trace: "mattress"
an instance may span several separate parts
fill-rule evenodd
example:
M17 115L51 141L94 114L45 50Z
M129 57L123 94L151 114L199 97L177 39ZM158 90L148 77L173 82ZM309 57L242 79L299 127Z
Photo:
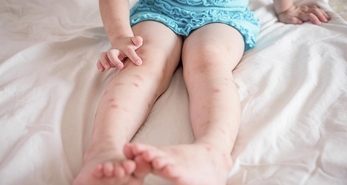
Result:
M308 23L301 25L288 25L278 22L273 9L272 0L251 0L249 7L260 20L261 28L256 47L246 52L242 60L233 72L240 96L242 108L242 116L240 130L231 156L234 164L230 172L227 184L254 184L258 185L285 184L347 184L347 24L337 13L333 12L325 0L302 0L295 4L316 3L332 17L331 21L318 26ZM117 74L118 70L110 70L101 74L95 66L100 53L107 50L111 47L103 27L98 7L98 2L93 0L28 0L24 2L19 0L0 0L0 185L67 185L71 183L81 167L83 154L89 147L94 114L98 103L107 85ZM190 142L194 140L190 124L188 96L180 66L176 71L166 92L158 99L146 121L132 141L161 146ZM150 175L145 180L145 185L169 184L165 180Z

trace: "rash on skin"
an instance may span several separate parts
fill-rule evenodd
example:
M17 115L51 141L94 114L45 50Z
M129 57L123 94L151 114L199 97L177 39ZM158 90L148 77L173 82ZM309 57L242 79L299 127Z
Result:
M135 75L135 77L139 80L143 82L145 80L139 75Z
M136 87L138 87L140 86L136 83L134 83L132 84Z
M113 104L112 103L111 108L116 109L119 107L115 104Z
M219 89L215 89L215 90L213 91L217 93L221 91Z
M110 99L109 102L113 102L114 100L115 99Z

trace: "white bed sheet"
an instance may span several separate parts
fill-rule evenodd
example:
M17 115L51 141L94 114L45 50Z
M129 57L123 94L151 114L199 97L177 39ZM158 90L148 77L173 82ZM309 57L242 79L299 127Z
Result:
M347 184L347 23L322 0L314 1L300 1L301 4L315 2L328 12L332 19L329 23L318 26L309 23L299 26L278 23L270 0L252 0L249 5L259 19L262 27L255 48L247 52L233 73L238 87L242 105L242 123L232 155L234 163L227 184ZM24 2L19 0L0 0L0 177L0 185L20 185L24 184L43 185L61 185L70 184L80 169L83 154L88 148L94 114L99 100L107 84L117 73L116 69L100 74L94 66L100 53L109 49L110 45L104 31L99 13L97 1L88 0L29 0ZM175 73L168 90L155 104L146 122L133 141L148 143L159 146L189 142L194 139L190 125L188 96L183 80L181 66ZM145 184L168 184L161 179L149 175Z

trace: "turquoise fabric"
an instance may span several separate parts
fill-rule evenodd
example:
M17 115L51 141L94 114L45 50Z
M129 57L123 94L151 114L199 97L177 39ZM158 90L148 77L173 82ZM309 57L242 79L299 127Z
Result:
M160 22L172 29L176 34L187 36L196 29L210 23L224 23L237 29L243 36L245 44L245 52L255 46L255 38L259 32L259 20L254 17L254 13L249 10L247 6L248 4L248 0L140 0L130 9L130 24L132 26L142 21L148 20L152 20Z

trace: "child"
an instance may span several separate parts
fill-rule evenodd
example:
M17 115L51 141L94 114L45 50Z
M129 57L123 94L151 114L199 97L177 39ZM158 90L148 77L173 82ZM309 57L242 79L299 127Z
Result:
M230 155L233 148L239 127L241 113L238 93L231 72L242 58L243 52L255 46L255 38L259 30L258 21L247 7L248 0L141 0L134 5L129 14L128 0L100 0L100 10L105 29L113 49L109 51L101 53L97 66L101 72L116 67L121 70L108 86L100 101L95 117L90 149L84 155L83 166L79 174L74 181L73 185L106 184L126 184L133 185L142 184L144 177L150 173L160 176L175 184L214 185L226 185L227 175L232 166ZM182 58L184 80L189 94L191 121L195 138L194 143L162 147L156 147L144 144L128 144L147 117L155 101L167 88L174 72L179 62ZM306 21L310 21L318 25L329 20L329 16L316 5L300 6L294 6L292 0L274 0L274 6L276 14L281 22L294 24L301 24Z

